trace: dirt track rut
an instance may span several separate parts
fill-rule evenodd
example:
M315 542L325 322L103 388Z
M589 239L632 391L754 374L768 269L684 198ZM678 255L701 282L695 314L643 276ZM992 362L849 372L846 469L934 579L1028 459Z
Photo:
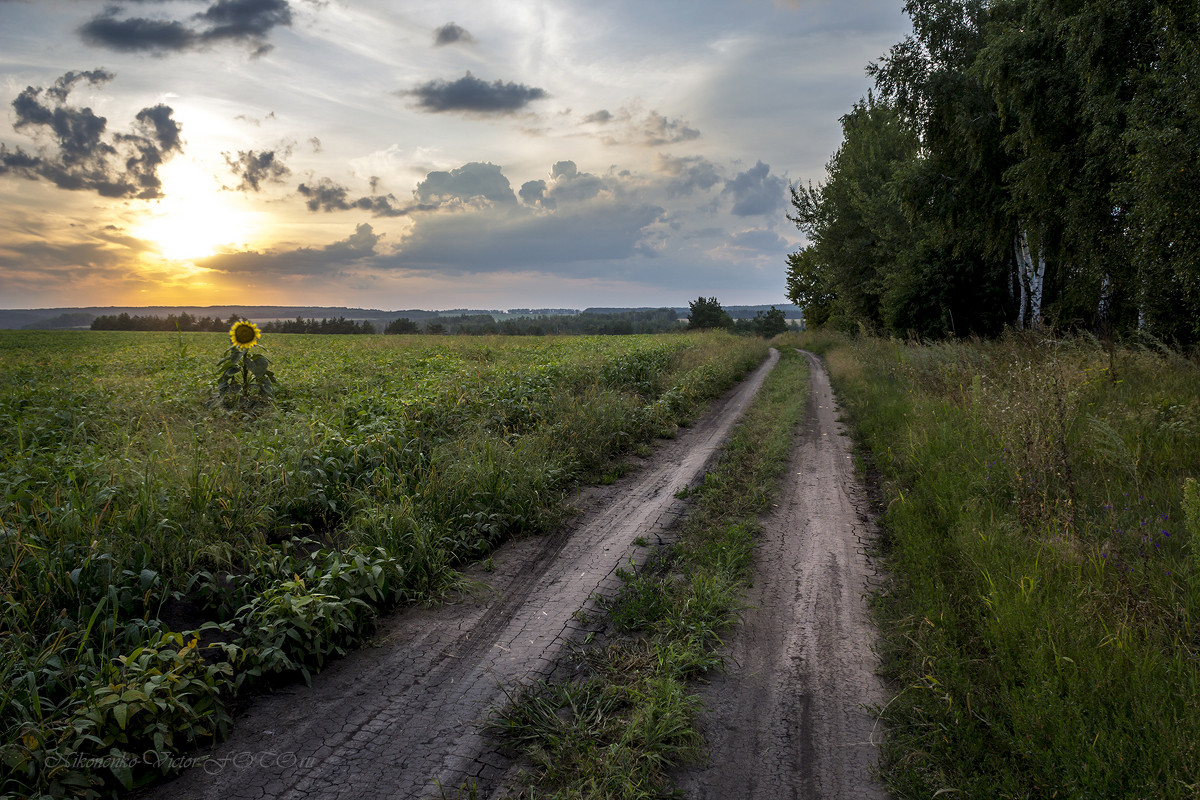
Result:
M866 551L874 531L867 509L867 498L855 477L849 442L838 422L826 368L814 355L805 353L810 365L810 399L802 430L791 453L787 475L776 510L763 521L763 537L756 543L754 584L746 601L751 605L730 644L728 673L717 677L700 693L709 709L702 726L709 749L709 764L676 775L687 796L696 800L767 800L857 798L886 798L885 792L871 777L878 737L873 715L862 705L883 703L885 696L872 647L875 635L864 600L877 576Z
M674 492L697 481L779 356L772 350L770 358L691 427L660 448L641 469L615 485L591 492L577 521L553 535L517 541L497 551L490 590L437 609L410 609L383 622L377 646L352 653L315 678L311 688L297 686L260 698L237 722L230 740L196 757L197 764L148 795L171 800L237 800L244 798L440 798L439 785L449 788L476 781L483 797L510 765L485 744L477 725L518 684L549 675L571 639L583 630L574 613L589 606L590 598L617 586L616 570L647 549L634 546L635 538L661 539L684 508Z

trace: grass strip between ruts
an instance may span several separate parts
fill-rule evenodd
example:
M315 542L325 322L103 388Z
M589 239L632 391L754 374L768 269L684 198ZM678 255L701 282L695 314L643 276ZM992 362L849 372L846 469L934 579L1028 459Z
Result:
M689 690L688 682L722 666L722 636L736 624L750 570L759 517L770 508L807 401L807 364L800 354L788 347L727 442L718 461L699 487L686 491L696 501L680 528L678 541L653 553L642 568L622 573L623 585L617 596L604 602L607 620L604 642L591 642L578 654L586 667L574 679L538 684L522 691L509 706L495 712L488 730L529 762L524 798L653 798L671 795L670 768L700 756L704 744L694 724L702 704Z

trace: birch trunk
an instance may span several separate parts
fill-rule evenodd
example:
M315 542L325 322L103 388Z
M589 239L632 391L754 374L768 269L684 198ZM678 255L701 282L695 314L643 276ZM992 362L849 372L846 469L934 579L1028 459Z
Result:
M1018 271L1018 278L1021 288L1021 308L1018 317L1018 328L1040 329L1042 323L1041 312L1046 264L1044 254L1039 246L1036 256L1031 250L1027 233L1024 227L1020 227L1014 241L1014 248Z

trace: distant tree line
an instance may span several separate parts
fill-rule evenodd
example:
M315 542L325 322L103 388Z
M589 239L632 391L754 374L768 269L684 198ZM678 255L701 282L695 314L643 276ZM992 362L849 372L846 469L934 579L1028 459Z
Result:
M384 334L413 334L418 333L472 335L623 335L666 332L679 330L681 325L674 310L667 308L608 313L552 314L511 318L497 321L491 314L465 314L457 316L444 316L419 323L404 317L391 321L384 329Z
M715 297L705 298L701 296L695 301L689 303L690 312L688 322L688 330L715 329L726 329L737 333L757 335L769 338L788 331L789 327L784 311L773 306L767 311L758 311L753 318L742 318L734 320Z
M165 317L151 315L141 316L124 313L98 316L91 323L91 330L144 331L225 332L242 317L233 314L226 320L211 316L197 317L185 312L179 315L170 314ZM335 319L306 319L299 317L294 320L273 320L263 323L258 327L265 333L376 334L376 326L371 322L366 320L359 322L339 316Z
M274 320L263 323L260 327L264 333L344 334L373 334L377 332L376 326L370 320L356 321L340 316L336 318L306 319L298 316L295 320Z
M803 308L807 322L925 336L994 334L1006 327L1033 328L1048 325L1109 335L1140 331L1179 345L1200 343L1200 30L1200 0L1074 0L907 0L914 32L868 68L876 87L842 119L843 143L828 163L825 183L792 186L792 218L810 244L788 257L788 297Z
M229 319L224 321L217 317L208 316L196 317L186 312L179 315L171 314L165 317L149 315L131 315L125 312L115 315L102 315L94 318L90 326L91 330L128 331L177 331L193 332L198 331L221 332L228 331L233 324L241 319L238 315L232 315Z
M548 314L496 320L491 314L463 314L416 320L404 316L391 320L383 328L383 334L526 335L630 335L679 331L684 327L673 308L660 308L606 313L582 312L571 314ZM98 316L91 323L92 330L153 331L226 331L241 318L235 314L225 321L215 317L196 317L185 312L179 315L158 316L121 314ZM784 312L773 307L767 312L759 311L754 318L734 321L715 298L700 298L693 306L688 328L725 328L738 332L770 336L788 329ZM340 316L336 318L308 319L299 316L294 320L272 320L259 324L263 333L342 334L373 334L378 332L378 326L370 320L355 321Z

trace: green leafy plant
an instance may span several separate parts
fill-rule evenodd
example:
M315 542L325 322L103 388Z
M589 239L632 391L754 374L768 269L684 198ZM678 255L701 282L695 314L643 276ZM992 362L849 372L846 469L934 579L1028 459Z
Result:
M271 399L274 395L277 383L274 373L270 368L270 361L263 352L251 352L251 348L258 345L262 336L260 329L254 323L243 320L234 323L229 332L232 344L218 363L219 375L217 388L219 396L226 401L236 398L239 404L246 403L254 399Z

